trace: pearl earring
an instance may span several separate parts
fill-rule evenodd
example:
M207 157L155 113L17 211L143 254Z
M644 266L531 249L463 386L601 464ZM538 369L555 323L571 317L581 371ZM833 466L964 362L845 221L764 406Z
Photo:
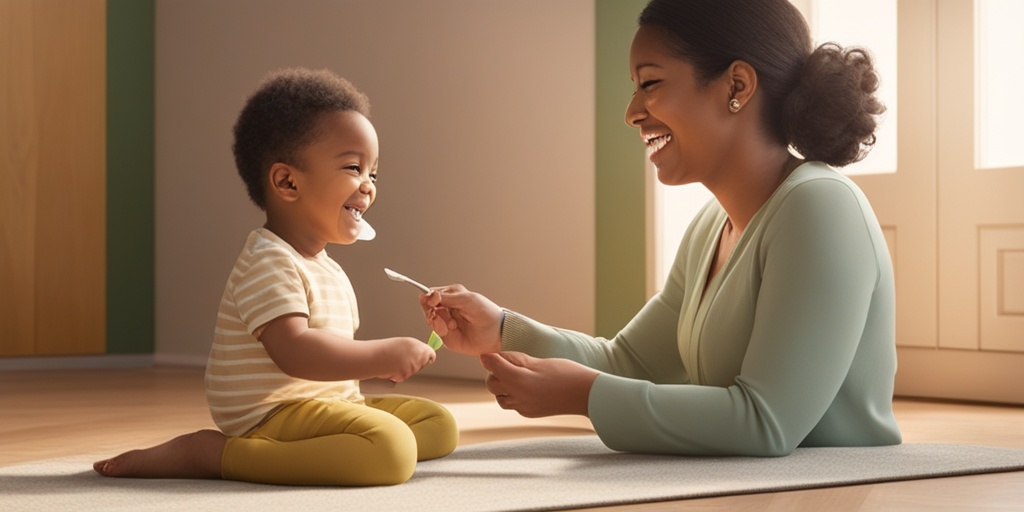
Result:
M740 103L736 98L731 98L728 104L728 108L730 112L734 113L738 113L742 107Z

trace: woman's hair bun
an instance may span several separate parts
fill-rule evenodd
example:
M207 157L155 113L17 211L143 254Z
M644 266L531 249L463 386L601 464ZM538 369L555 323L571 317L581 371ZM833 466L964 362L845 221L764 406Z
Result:
M784 136L801 155L810 160L817 160L839 167L858 161L865 157L875 142L876 117L884 112L885 108L875 95L879 85L879 78L869 51L858 47L845 48L835 43L825 43L816 48L806 60L795 88L784 101L782 119Z

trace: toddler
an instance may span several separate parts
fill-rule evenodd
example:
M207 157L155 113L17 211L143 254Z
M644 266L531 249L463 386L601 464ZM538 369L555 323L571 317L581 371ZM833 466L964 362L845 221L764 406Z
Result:
M266 224L250 233L230 275L220 305L205 379L209 408L219 430L201 430L144 450L134 450L94 464L94 470L107 477L217 478L274 484L359 486L399 484L411 477L417 461L449 455L458 442L455 420L445 408L427 399L401 396L362 397L358 380L378 377L401 382L435 360L436 352L417 339L400 337L364 341L354 339L358 318L355 296L345 272L325 251L326 244L352 244L370 229L362 217L375 199L379 141L369 116L369 100L344 79L325 71L290 69L270 74L248 99L234 126L234 157L251 200L266 213Z

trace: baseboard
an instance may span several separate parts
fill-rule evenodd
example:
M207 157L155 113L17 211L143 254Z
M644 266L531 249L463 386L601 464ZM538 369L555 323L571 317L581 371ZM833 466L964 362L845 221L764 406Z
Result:
M115 355L62 356L42 357L12 357L0 358L0 371L38 370L61 369L100 369L139 368L155 366L154 354L117 354Z
M143 368L156 366L167 367L191 367L204 368L207 362L207 356L187 354L158 354L133 354L33 357L0 357L0 371L39 370L82 369L108 369ZM486 373L479 365L476 359L446 351L438 362L426 368L421 374L426 377L481 381L486 377Z
M176 354L162 354L158 353L154 355L156 366L165 366L206 367L208 356L204 355Z

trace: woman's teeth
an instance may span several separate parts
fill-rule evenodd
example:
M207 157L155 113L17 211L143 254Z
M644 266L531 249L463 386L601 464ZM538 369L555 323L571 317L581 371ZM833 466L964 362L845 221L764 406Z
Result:
M672 138L671 134L666 134L660 136L654 137L647 140L646 142L652 153L658 151L664 147Z

